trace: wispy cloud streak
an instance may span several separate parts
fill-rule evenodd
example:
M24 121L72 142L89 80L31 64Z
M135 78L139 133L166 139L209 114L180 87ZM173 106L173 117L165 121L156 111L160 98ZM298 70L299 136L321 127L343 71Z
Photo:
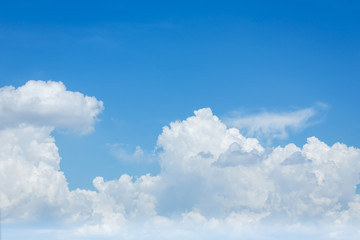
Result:
M228 126L235 127L245 134L250 137L265 138L266 140L277 139L284 139L288 137L290 131L297 131L305 128L319 122L319 115L323 113L327 106L328 105L320 103L313 107L287 112L263 112L259 114L249 115L241 114L237 114L234 116L225 118L224 121Z

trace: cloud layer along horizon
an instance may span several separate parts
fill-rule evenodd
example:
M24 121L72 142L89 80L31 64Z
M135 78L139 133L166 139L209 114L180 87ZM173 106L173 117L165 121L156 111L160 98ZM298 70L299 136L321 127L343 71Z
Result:
M66 178L59 166L61 158L51 132L56 128L65 128L84 133L92 131L97 115L103 110L103 104L95 98L67 90L63 84L58 82L30 81L20 88L6 87L0 89L0 151L0 203L2 224L14 224L55 222L55 228L33 231L27 228L20 232L8 230L8 237L13 239L34 233L38 239L54 236L75 239L94 237L110 239L153 239L197 239L201 238L214 239L262 239L265 235L269 239L315 237L319 239L350 239L360 234L359 230L351 226L360 223L360 195L355 192L360 180L360 150L340 143L330 146L315 137L310 137L303 147L291 143L283 147L263 148L257 139L244 137L237 128L230 128L207 108L195 111L194 115L182 121L175 121L164 127L156 145L161 171L156 177L149 174L137 178L125 174L114 180L106 181L100 176L92 180L96 191L83 189L69 190Z

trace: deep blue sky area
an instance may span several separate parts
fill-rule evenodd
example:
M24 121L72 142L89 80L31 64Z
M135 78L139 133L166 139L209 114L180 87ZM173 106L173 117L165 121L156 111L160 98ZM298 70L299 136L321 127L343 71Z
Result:
M72 189L78 187L91 188L92 178L103 175L106 179L118 178L121 174L140 175L148 172L155 174L160 170L156 162L131 162L118 159L111 153L110 144L120 143L133 152L138 145L151 152L163 127L171 121L184 119L200 108L209 107L221 118L232 111L258 112L262 111L281 112L311 107L320 102L329 105L327 112L320 123L296 133L277 143L283 145L293 141L301 147L309 136L315 136L330 145L339 141L351 146L360 147L360 107L360 3L356 1L0 1L0 79L1 87L6 85L21 86L31 79L61 81L72 91L78 91L103 101L105 108L92 134L80 136L59 131L54 133L59 151L63 159L61 165Z

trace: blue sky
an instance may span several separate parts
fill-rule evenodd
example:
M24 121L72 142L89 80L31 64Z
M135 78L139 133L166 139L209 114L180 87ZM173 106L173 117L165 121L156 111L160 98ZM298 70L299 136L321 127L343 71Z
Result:
M94 189L92 182L95 177L101 176L106 180L118 179L123 173L139 177L147 173L158 175L161 169L155 149L158 137L163 131L163 127L176 120L183 120L193 115L194 110L210 107L214 115L230 125L231 119L255 116L284 115L306 109L310 111L310 117L286 128L286 135L278 138L254 133L248 126L237 126L242 134L257 137L264 148L269 149L294 143L301 148L313 135L330 146L338 142L359 148L360 90L360 4L356 1L165 1L1 1L0 8L0 87L9 86L19 87L32 80L63 82L68 91L78 92L104 102L104 109L98 116L93 133L82 135L60 127L50 134L55 138L61 159L60 166L66 177L70 190L78 188ZM132 155L138 145L145 154L137 158Z

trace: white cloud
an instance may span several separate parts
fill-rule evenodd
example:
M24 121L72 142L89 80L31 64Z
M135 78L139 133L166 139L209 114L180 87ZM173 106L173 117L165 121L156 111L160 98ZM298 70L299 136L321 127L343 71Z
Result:
M162 170L158 176L145 175L138 178L125 174L114 180L106 181L101 177L96 177L93 182L96 191L79 189L69 191L64 173L60 171L60 157L54 139L50 134L54 126L74 128L74 124L66 125L57 125L47 119L32 125L31 120L21 124L20 101L13 101L20 104L16 113L5 113L19 120L16 126L3 120L0 132L0 204L3 222L43 221L54 220L71 227L60 231L50 229L50 233L73 239L80 239L95 235L107 239L146 239L156 237L160 239L197 239L201 238L216 239L262 238L266 235L270 239L279 239L279 233L284 233L289 239L307 232L321 239L340 239L346 231L350 232L348 239L360 233L354 229L348 230L350 223L360 223L360 198L356 191L356 186L360 181L360 150L340 143L330 146L311 136L302 148L292 144L266 151L255 138L248 138L241 135L238 129L228 127L208 109L200 109L192 116L183 121L176 121L165 127L158 139L157 146L161 150L158 156ZM63 114L63 108L56 108L51 114L55 116ZM321 229L306 227L309 222L313 225L320 224ZM332 226L332 234L328 234L327 225ZM261 228L264 235L256 234ZM134 153L143 155L139 149ZM64 98L73 96L65 93ZM34 117L42 118L33 112ZM5 109L1 101L0 108Z
M29 81L24 85L17 88L11 86L0 88L0 127L16 126L22 123L38 126L45 126L74 129L81 133L87 133L92 131L96 117L103 109L103 103L94 97L85 96L81 93L77 92L68 91L63 83L50 81Z
M327 108L327 105L320 103L319 102L316 106L295 111L291 112L282 112L278 113L270 112L263 112L259 114L251 115L238 115L234 117L229 117L225 119L226 124L230 126L235 127L245 132L247 136L251 136L261 138L265 138L269 140L277 138L282 139L287 138L290 130L297 130L305 128L310 125L316 123L314 122L310 123L309 120L313 118L322 111Z
M0 207L2 210L2 218L9 220L26 218L43 217L47 214L53 217L61 213L61 208L66 200L66 195L68 192L67 183L64 175L59 169L60 157L53 138L49 136L51 129L45 127L41 128L37 128L30 126L26 126L22 125L17 128L8 128L0 131Z

